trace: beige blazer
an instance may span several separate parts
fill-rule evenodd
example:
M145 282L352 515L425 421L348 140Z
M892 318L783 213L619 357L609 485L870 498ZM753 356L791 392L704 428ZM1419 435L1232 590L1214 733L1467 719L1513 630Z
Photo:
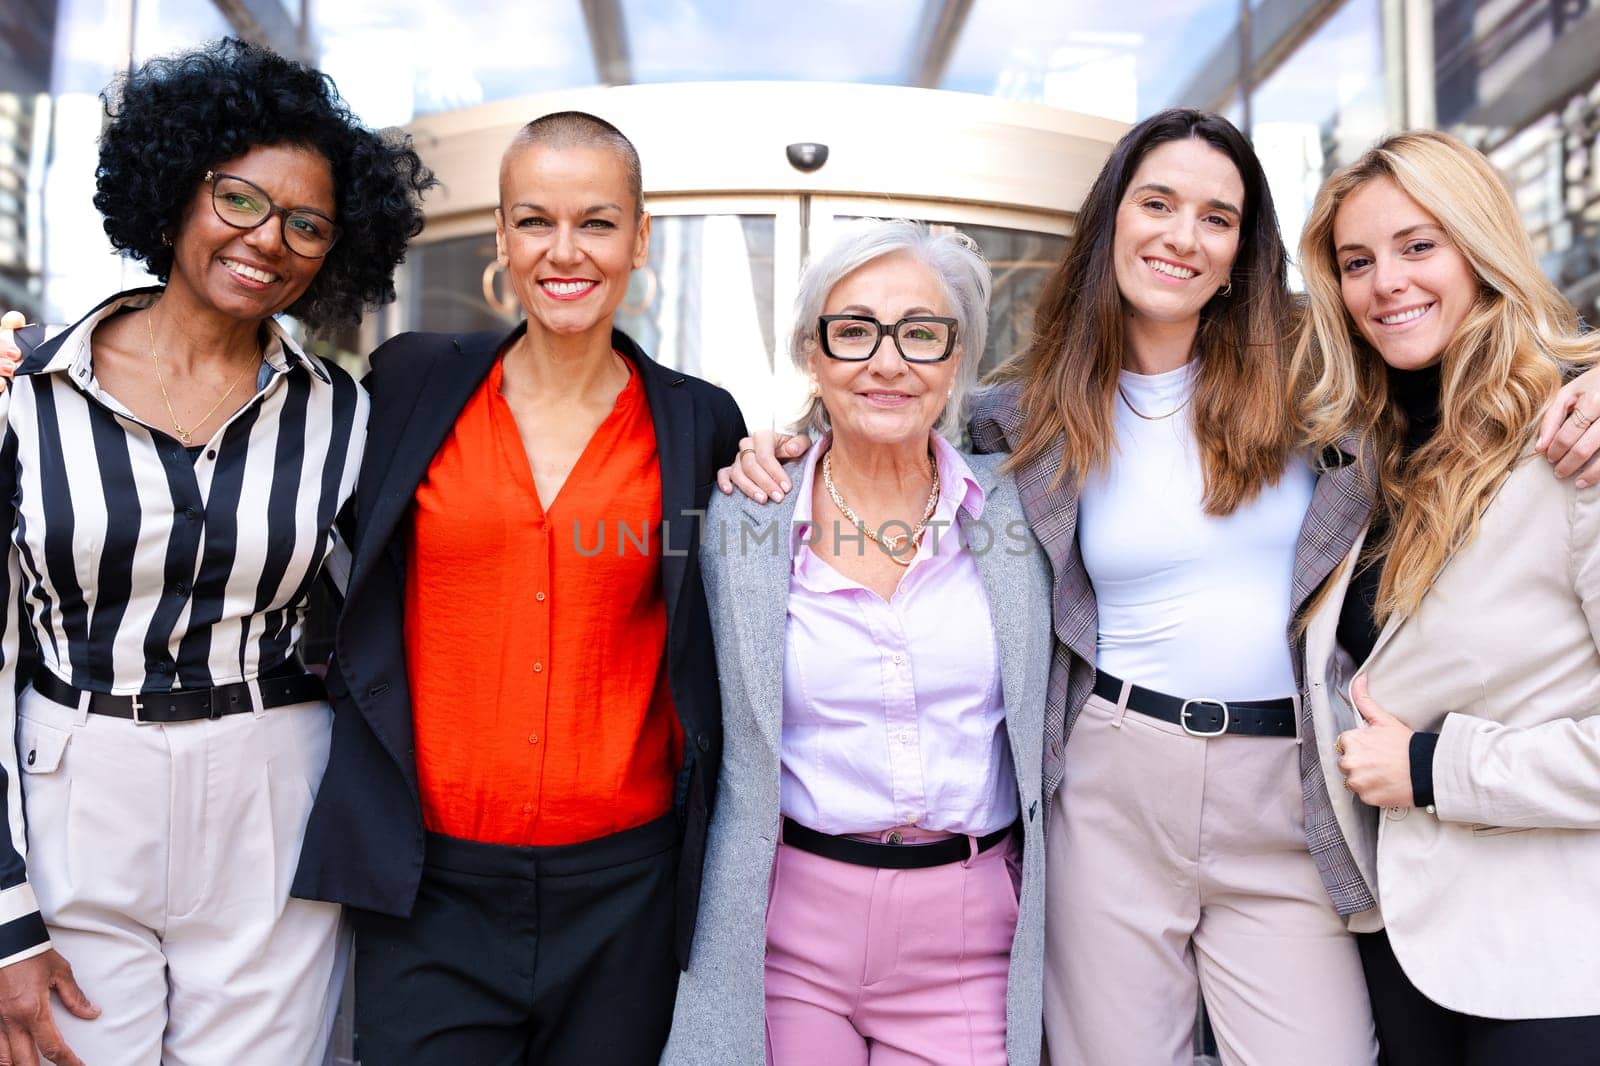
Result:
M1369 910L1349 920L1357 932L1386 925L1395 953L1412 982L1435 1003L1467 1014L1506 1019L1600 1014L1600 611L1600 486L1582 490L1555 478L1548 464L1530 453L1513 471L1483 514L1477 537L1453 556L1415 613L1386 625L1362 670L1378 703L1413 728L1441 733L1434 760L1435 805L1374 811L1345 792L1332 745L1340 731L1357 725L1348 685L1358 670L1334 639L1337 619L1361 540L1330 579L1335 586L1308 621L1306 640L1308 694L1331 801L1360 868L1378 898L1381 917Z

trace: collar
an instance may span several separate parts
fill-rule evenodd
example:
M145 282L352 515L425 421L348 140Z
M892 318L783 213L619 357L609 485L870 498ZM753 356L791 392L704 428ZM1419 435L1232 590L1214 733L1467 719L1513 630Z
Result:
M931 433L930 441L940 482L940 494L929 524L939 532L937 538L930 534L922 538L912 559L911 568L930 557L943 557L961 550L961 542L956 523L961 514L972 520L981 519L986 497L985 491L960 452L938 433ZM811 447L801 462L799 473L792 481L798 491L790 527L798 534L810 527L812 520L812 492L821 458L831 441L831 435L825 435ZM792 556L792 572L831 586L835 575L851 587L855 586L832 568L816 559L801 538ZM932 546L937 539L937 551Z
M93 379L91 337L96 327L115 313L146 308L152 305L164 290L159 287L126 291L108 299L76 323L41 345L18 370L18 374L41 374L64 373L80 387L87 389ZM268 338L262 353L265 364L275 373L284 374L297 365L309 371L326 384L332 380L318 360L306 354L274 318L265 321Z

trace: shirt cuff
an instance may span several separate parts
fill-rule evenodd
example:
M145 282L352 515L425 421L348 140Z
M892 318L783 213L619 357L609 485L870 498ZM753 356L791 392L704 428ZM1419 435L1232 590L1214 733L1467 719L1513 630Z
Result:
M1438 732L1414 732L1409 743L1410 774L1413 793L1413 806L1424 808L1434 806L1433 757L1441 736Z

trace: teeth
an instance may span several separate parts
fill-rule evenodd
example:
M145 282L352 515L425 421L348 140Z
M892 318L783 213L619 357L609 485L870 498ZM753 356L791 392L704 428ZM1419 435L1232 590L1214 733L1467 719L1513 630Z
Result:
M1399 313L1380 317L1379 322L1388 325L1397 325L1419 318L1427 312L1429 306L1423 306Z
M554 295L564 296L577 294L593 287L595 283L590 281L560 282L548 281L540 284Z
M1198 272L1157 260L1145 260L1156 271L1181 280L1186 280L1194 277Z
M278 280L277 275L251 267L230 259L225 258L221 260L227 269L243 277L263 283L269 283Z

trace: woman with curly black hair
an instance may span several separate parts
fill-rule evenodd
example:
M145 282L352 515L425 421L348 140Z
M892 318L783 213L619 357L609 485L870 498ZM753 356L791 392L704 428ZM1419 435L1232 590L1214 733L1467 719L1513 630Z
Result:
M321 1063L341 976L338 907L288 896L306 819L326 762L332 717L321 684L294 657L309 590L333 544L333 521L352 494L364 444L368 399L344 371L301 350L273 319L288 312L315 329L357 321L363 307L393 298L392 272L422 221L417 197L433 180L409 145L360 127L326 76L250 44L227 40L139 67L108 92L95 202L113 244L164 283L112 296L71 328L19 330L23 361L0 410L0 527L10 530L0 588L0 817L11 829L0 840L0 1061L23 1066L42 1054L60 1066L148 1063Z

